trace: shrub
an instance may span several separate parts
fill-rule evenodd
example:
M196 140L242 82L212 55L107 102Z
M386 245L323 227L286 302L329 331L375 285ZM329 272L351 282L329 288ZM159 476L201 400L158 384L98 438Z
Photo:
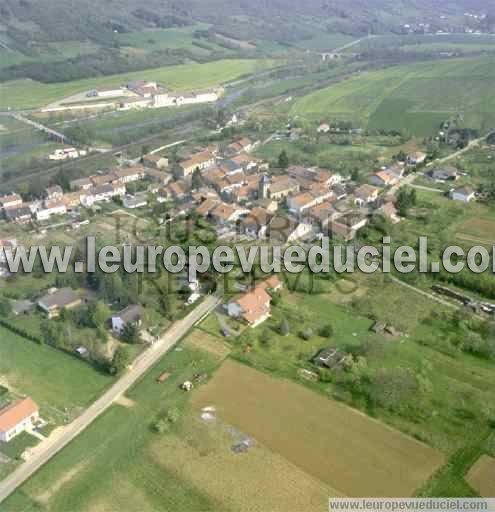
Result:
M306 328L299 333L300 338L307 341L311 339L313 335L313 330L310 328Z
M333 328L331 324L327 324L321 328L319 331L319 335L322 337L329 338L334 334Z

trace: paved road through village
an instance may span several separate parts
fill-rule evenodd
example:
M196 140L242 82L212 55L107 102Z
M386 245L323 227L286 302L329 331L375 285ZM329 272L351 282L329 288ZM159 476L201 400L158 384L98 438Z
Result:
M57 436L49 438L43 442L33 456L16 469L12 474L0 482L0 503L4 500L19 486L32 476L37 470L74 439L123 394L187 333L190 328L219 304L219 298L212 296L207 296L204 301L183 319L174 323L160 339L159 341L149 348L136 360L131 368L96 401L77 418L71 423L62 429Z

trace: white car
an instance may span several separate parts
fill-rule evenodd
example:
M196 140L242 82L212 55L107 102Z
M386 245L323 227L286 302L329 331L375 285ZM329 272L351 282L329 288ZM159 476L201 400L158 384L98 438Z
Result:
M191 305L195 303L200 297L201 295L197 293L194 293L190 295L185 304L186 305Z

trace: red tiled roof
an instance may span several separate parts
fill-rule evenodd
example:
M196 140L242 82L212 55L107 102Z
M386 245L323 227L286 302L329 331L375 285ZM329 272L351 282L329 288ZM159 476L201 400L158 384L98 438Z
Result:
M29 397L15 402L0 410L0 431L7 432L9 431L25 419L39 411L39 408L33 400Z

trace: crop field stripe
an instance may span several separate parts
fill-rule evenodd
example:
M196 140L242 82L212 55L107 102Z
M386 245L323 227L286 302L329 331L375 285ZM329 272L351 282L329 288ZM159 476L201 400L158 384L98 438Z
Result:
M284 379L277 379L228 359L207 385L196 392L193 398L196 407L215 406L221 419L247 433L272 450L280 454L312 476L328 484L338 492L350 496L410 496L444 463L444 456L439 452L355 410L317 394L298 384Z

